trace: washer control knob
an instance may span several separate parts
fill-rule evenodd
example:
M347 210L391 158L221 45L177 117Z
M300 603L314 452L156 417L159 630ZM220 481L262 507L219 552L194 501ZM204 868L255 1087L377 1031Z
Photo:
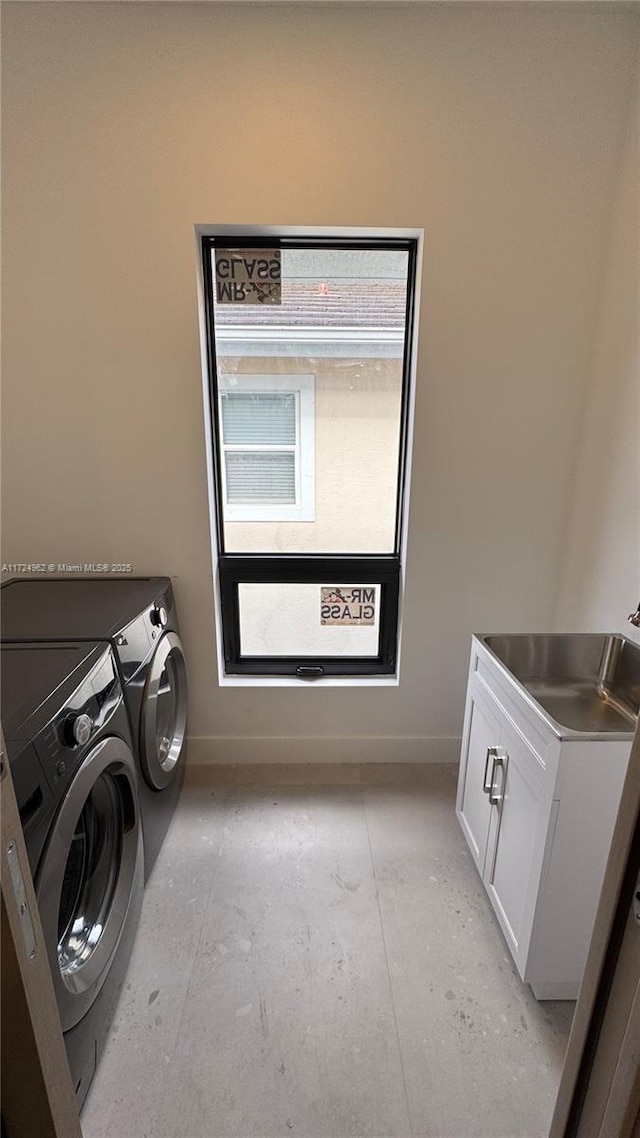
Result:
M68 741L73 745L83 745L87 743L91 735L93 723L89 715L82 713L69 718L66 725L66 733Z
M150 613L150 619L153 624L162 628L166 626L168 622L168 616L166 608L163 606L153 607Z

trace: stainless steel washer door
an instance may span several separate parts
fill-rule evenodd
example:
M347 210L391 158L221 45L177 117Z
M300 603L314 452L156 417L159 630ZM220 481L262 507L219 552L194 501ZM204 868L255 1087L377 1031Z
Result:
M68 788L54 824L36 878L36 891L63 1031L68 1031L86 1014L104 984L120 940L135 885L138 864L143 855L135 763L129 747L115 735L102 740L87 755Z
M172 779L184 746L187 714L187 688L185 659L180 639L176 633L168 632L161 639L151 662L142 701L141 742L141 757L145 778L154 789L161 790L168 786Z

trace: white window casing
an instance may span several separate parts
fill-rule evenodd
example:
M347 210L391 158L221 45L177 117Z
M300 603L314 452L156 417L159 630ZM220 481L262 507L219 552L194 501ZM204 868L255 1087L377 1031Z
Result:
M400 680L403 592L409 511L409 494L415 402L420 284L424 235L421 229L271 226L200 224L195 226L199 319L212 555L214 564L213 586L219 685L223 686L254 687L326 687L397 686ZM317 686L297 669L287 670L237 667L233 651L228 659L227 631L235 619L223 621L222 592L228 613L235 612L229 598L234 560L242 561L242 554L228 554L225 549L224 522L235 520L225 503L222 481L224 466L223 435L215 420L221 418L218 394L231 379L243 381L248 377L232 373L236 357L299 356L303 351L311 357L358 357L365 351L373 357L398 359L403 353L403 338L394 322L383 318L374 326L333 326L330 330L312 320L281 328L275 310L263 325L249 309L240 324L237 313L220 309L214 332L213 323L215 266L212 262L214 243L223 248L250 247L256 237L264 247L277 246L282 239L291 242L297 254L307 244L311 252L334 241L358 244L369 254L368 244L413 242L415 251L411 318L405 327L407 389L404 475L399 499L400 521L399 543L400 567L396 652L391 671L346 672L326 670ZM310 425L301 409L299 448L304 452L299 465L300 498L286 509L299 511L292 518L303 521L304 453L309 459L315 449L314 411ZM237 520L261 520L251 504L248 515L236 516ZM294 376L280 376L276 378L290 382ZM305 403L302 383L299 399ZM261 514L266 522L275 515ZM315 376L309 376L313 390ZM223 370L232 364L226 377Z

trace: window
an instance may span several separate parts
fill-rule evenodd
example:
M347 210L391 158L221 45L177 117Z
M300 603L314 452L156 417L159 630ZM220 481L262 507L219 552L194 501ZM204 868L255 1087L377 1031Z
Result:
M315 450L314 397L314 375L222 375L219 387L219 418L223 459L221 469L225 517L230 521L313 521L315 516L314 495Z
M420 232L235 229L198 226L210 491L223 671L226 676L288 675L303 678L392 675L397 672L400 607L408 488L407 475L416 330L416 285Z

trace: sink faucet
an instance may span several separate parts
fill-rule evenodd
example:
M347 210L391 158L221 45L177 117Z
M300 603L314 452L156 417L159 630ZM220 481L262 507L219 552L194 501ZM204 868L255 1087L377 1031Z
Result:
M629 614L628 619L629 622L636 627L640 627L640 602L637 609L634 613Z

